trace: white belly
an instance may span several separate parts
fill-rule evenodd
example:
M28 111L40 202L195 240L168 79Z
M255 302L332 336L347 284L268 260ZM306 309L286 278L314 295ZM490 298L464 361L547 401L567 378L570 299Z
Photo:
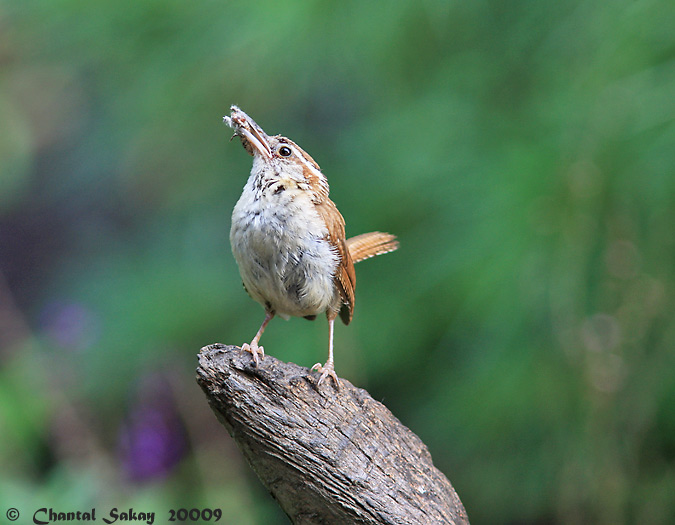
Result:
M283 317L316 315L325 311L335 303L337 294L333 281L338 262L338 256L325 239L327 233L325 225L316 212L310 200L301 192L288 189L278 194L268 193L255 199L255 192L245 190L233 211L230 239L233 254L237 262L244 285L251 296L269 310Z

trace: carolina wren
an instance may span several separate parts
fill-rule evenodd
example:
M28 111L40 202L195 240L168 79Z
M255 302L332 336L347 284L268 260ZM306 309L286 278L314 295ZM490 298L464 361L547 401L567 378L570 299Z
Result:
M355 272L353 263L398 249L395 235L373 231L346 240L344 219L329 196L329 186L326 178L310 155L288 138L279 135L269 136L243 111L233 104L230 117L224 116L224 122L234 129L234 136L239 136L245 149L254 158L251 173L233 212L230 236L231 247L247 294L265 307L265 318L251 343L242 345L242 349L251 353L257 367L265 349L257 344L267 324L276 314L285 319L295 316L312 320L325 311L328 320L329 330L328 361L322 366L319 362L311 368L321 373L318 385L329 375L339 388L338 378L334 370L333 343L334 322L338 314L346 325L351 321L354 309Z

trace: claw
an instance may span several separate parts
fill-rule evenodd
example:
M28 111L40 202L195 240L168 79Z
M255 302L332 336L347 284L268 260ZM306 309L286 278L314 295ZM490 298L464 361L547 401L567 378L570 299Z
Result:
M310 370L315 370L321 373L321 375L317 383L317 387L319 385L329 376L335 381L336 388L339 392L340 388L340 385L338 377L334 370L334 366L331 362L327 362L325 365L321 365L321 363L316 363Z
M241 346L242 350L243 350L252 354L255 366L258 367L260 362L265 356L263 347L256 344L251 345L251 344L246 343Z

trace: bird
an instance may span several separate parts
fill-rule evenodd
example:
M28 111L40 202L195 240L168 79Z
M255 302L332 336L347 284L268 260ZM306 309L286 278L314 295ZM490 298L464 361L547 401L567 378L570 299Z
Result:
M334 366L334 323L338 315L346 326L353 320L356 278L354 263L396 250L399 246L395 235L377 231L346 238L344 219L334 202L329 197L329 183L315 160L292 140L280 135L268 136L255 121L235 105L231 105L229 116L222 119L235 131L230 140L238 135L244 148L253 158L251 173L232 212L230 243L246 293L265 308L265 317L258 331L251 341L242 345L241 349L252 354L254 365L258 367L265 354L259 340L268 324L276 315L287 320L292 316L313 320L320 314L326 313L329 328L328 359L325 364L317 363L310 369L320 373L317 386L330 376L339 391L340 385Z

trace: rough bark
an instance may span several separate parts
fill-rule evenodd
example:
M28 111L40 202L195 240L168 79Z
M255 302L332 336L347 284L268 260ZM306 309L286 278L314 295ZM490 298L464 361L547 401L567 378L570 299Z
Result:
M216 344L201 348L197 379L218 419L227 429L260 479L294 524L469 524L466 511L448 479L434 467L428 449L417 436L398 421L384 405L376 401L366 392L342 378L339 392L329 380L317 387L317 373L311 374L307 368L266 356L258 368L253 366L251 355L234 346Z

